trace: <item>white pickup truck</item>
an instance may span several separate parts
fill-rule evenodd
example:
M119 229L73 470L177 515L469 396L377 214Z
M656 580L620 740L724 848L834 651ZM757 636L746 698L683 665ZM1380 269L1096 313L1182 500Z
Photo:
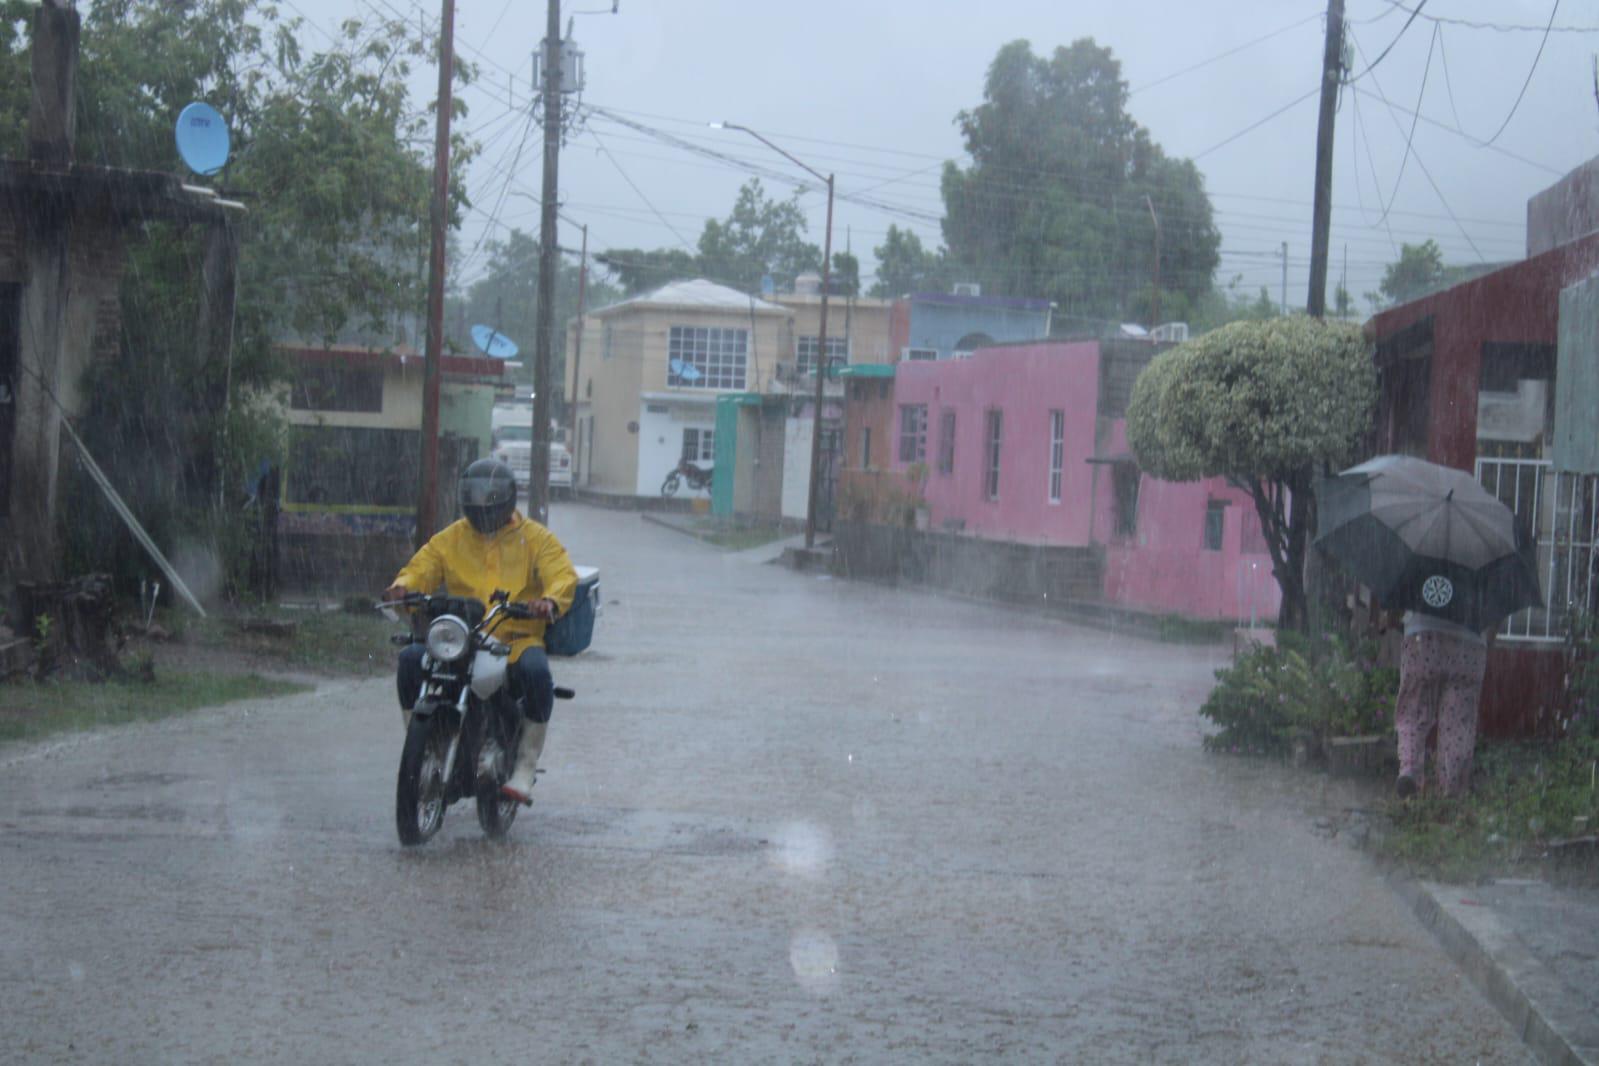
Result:
M493 413L492 434L493 444L492 457L506 463L511 469L521 488L524 492L530 478L531 466L532 411L530 406L519 404L501 404L495 406ZM548 483L553 488L570 488L572 484L572 462L570 452L558 437L563 431L552 429Z

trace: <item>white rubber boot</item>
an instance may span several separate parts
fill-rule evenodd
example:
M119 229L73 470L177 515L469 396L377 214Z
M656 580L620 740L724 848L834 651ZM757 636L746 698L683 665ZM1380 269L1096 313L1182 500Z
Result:
M525 805L531 805L530 793L535 781L537 761L541 754L547 730L547 724L528 721L524 726L514 770L511 777L501 788L501 793Z

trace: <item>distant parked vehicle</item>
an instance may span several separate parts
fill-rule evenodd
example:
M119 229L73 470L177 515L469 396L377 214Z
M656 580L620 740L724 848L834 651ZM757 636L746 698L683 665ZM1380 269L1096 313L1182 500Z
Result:
M493 457L507 464L511 469L524 493L531 477L532 413L531 406L522 404L500 404L495 407L493 414ZM573 481L573 465L570 451L559 439L556 431L552 430L550 448L548 483L553 488L571 488Z
M681 459L677 467L668 474L662 485L661 494L667 497L674 496L685 480L691 489L697 491L710 491L713 481L714 467L701 467L685 458Z

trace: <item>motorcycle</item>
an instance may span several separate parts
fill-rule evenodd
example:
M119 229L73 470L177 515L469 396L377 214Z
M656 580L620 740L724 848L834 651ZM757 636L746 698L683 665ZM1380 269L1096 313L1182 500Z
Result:
M680 460L679 465L668 474L662 485L661 494L668 497L675 495L684 480L688 482L690 489L697 491L711 489L715 467L701 467L685 458Z
M533 618L528 608L509 602L506 592L495 592L489 610L478 599L412 594L377 607L395 620L394 606L416 610L425 624L422 691L413 710L409 712L396 787L396 824L401 845L412 846L426 842L441 829L446 808L463 798L474 797L480 826L489 839L503 839L514 822L520 803L501 794L501 787L510 777L525 718L507 685L510 646L492 636L503 620ZM396 646L414 642L412 633L391 637ZM556 698L571 699L576 694L568 688L556 687Z

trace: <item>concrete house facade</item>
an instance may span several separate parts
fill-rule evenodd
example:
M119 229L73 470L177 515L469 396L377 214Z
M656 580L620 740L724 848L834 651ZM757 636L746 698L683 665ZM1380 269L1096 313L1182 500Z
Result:
M1599 369L1599 160L1578 168L1528 203L1527 259L1378 314L1368 323L1381 385L1373 452L1400 452L1470 471L1515 512L1536 548L1545 608L1523 611L1506 621L1490 652L1482 706L1482 730L1489 735L1524 735L1550 728L1564 703L1570 619L1599 605Z
M276 397L288 425L288 454L277 486L276 569L286 587L325 595L381 588L413 551L420 466L425 359L408 348L378 350L346 345L331 347L286 347L281 349L292 366L290 386ZM496 359L445 356L441 365L439 479L436 511L441 525L457 516L456 475L470 462L489 453L493 404L503 380L504 363Z
M968 359L898 363L892 379L852 379L844 511L861 522L889 526L911 522L931 558L959 560L947 567L959 583L981 573L989 589L1013 598L1071 597L1202 619L1250 620L1275 616L1281 597L1248 495L1217 479L1185 484L1164 483L1141 474L1127 448L1125 416L1133 379L1160 348L1146 341L1043 341L979 349Z
M980 295L975 286L956 286L953 293L916 293L896 300L892 311L891 344L898 361L935 361L968 356L979 348L999 344L1044 339L1051 334L1053 304L1043 299Z
M580 378L568 366L567 394L575 406L574 487L594 493L615 496L658 496L662 481L684 456L705 466L715 462L716 399L725 394L763 391L776 380L778 363L794 350L791 314L785 308L703 279L676 282L584 315ZM569 351L579 324L575 321L569 325Z

